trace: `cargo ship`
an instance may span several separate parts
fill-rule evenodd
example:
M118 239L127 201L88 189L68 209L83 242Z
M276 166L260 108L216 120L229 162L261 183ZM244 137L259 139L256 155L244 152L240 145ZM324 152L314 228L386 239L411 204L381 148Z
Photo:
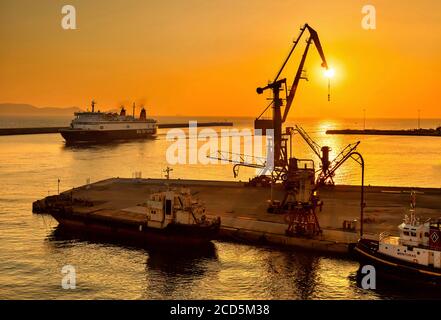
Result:
M47 197L46 199L34 202L33 207L33 213L47 213L53 216L62 228L86 234L100 235L114 239L128 240L147 245L155 243L180 245L185 244L200 244L209 242L217 237L221 222L220 217L207 215L204 205L195 200L187 187L176 190L169 189L165 191L152 193L146 202L138 205L120 210L117 212L97 207L92 213L87 213L81 208L95 206L92 202L79 199L74 199L66 193L57 196Z
M140 139L152 137L157 133L157 121L147 117L145 108L141 109L139 118L135 118L134 111L132 115L127 115L124 107L122 107L120 113L111 113L95 112L95 102L92 101L92 112L77 112L74 114L75 118L71 122L70 127L59 131L62 136L68 144L72 143L95 142L106 142L118 140L123 140ZM135 104L133 109L135 110Z
M405 215L403 223L398 226L399 232L399 236L393 236L384 232L379 235L379 240L365 239L360 239L354 250L355 255L363 262L374 266L380 268L384 275L396 275L420 282L426 282L438 285L441 285L441 219L430 219L422 223L416 216L414 208L411 207L409 215Z

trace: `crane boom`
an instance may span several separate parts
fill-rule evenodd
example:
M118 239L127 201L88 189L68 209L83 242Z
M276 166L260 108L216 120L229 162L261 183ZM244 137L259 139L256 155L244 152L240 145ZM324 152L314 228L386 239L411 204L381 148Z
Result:
M303 55L298 69L292 85L286 100L287 100L282 119L283 124L286 120L297 90L299 83L302 78L302 75L304 64L306 60L307 53L308 53L311 42L311 38L309 38Z
M284 69L286 65L294 51L306 28L307 24L305 24L305 26L300 29L301 31L297 38L293 43L294 43L288 55L277 74L273 82L273 83L277 81Z
M305 26L307 27L310 33L311 37L314 42L315 45L322 60L322 67L328 69L328 66L324 53L320 40L316 31L307 24Z
M305 29L308 29L310 36L308 40L307 39L307 44L298 69L288 96L287 99L283 117L282 118L282 122L285 122L287 118L298 87L299 82L302 78L302 73L303 69L311 42L315 42L314 43L322 60L322 67L328 69L328 66L323 50L320 40L316 31L307 24L302 29L300 36L301 37ZM300 38L295 42L294 50L296 45ZM292 52L291 50L289 57L289 58ZM284 65L287 63L285 61Z

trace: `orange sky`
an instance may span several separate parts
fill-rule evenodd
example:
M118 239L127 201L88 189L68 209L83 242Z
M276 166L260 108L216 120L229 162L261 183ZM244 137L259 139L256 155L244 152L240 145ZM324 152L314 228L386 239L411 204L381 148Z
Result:
M302 24L307 22L318 31L329 62L337 71L332 83L332 102L327 103L327 80L322 76L317 50L311 51L306 64L310 82L302 82L290 117L361 117L364 108L368 117L416 117L419 108L423 117L441 118L441 0L378 0L374 1L344 0L333 1L323 0L174 0L154 1L132 0L72 0L68 1L46 0L2 0L0 4L0 102L29 103L37 106L86 107L92 98L97 100L101 109L115 108L121 103L132 101L145 101L153 115L196 115L257 116L267 104L265 97L256 94L255 89L274 77ZM61 7L67 3L76 6L78 30L66 31L61 28ZM361 7L369 2L377 8L377 30L367 31L361 28ZM285 75L291 82L299 57L300 49Z

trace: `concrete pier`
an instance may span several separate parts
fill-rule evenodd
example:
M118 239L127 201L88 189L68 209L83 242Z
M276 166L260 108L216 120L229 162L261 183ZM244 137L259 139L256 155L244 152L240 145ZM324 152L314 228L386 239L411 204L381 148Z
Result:
M324 234L314 238L292 237L285 234L287 226L282 215L267 213L267 202L270 198L282 200L285 192L281 186L274 186L272 192L270 187L250 187L241 182L232 182L188 180L140 179L112 178L64 192L75 198L90 201L94 205L73 207L75 211L118 219L143 219L133 213L129 213L125 209L144 203L150 193L165 189L167 181L172 188L183 186L190 188L193 195L204 203L208 214L220 216L222 220L221 239L252 244L262 244L283 247L293 247L332 253L347 254L349 246L358 240L358 232L343 230L344 221L360 220L360 186L341 186L327 187L320 190L320 197L324 202L323 211L318 213L318 218ZM367 235L373 237L377 234L384 231L395 233L409 206L409 195L412 190L417 192L417 214L423 218L437 218L441 216L441 189L428 189L388 187L366 187L365 192L364 228Z
M326 134L333 135L331 134L354 135L371 135L404 136L424 136L437 137L441 137L441 127L435 129L419 129L397 130L391 130L369 129L365 129L361 130L355 129L330 130L326 130Z

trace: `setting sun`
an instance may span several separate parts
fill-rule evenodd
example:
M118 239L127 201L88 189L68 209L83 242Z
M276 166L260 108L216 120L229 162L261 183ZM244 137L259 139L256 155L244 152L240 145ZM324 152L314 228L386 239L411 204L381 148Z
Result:
M332 68L325 70L325 77L329 78L333 78L335 74L335 70Z

